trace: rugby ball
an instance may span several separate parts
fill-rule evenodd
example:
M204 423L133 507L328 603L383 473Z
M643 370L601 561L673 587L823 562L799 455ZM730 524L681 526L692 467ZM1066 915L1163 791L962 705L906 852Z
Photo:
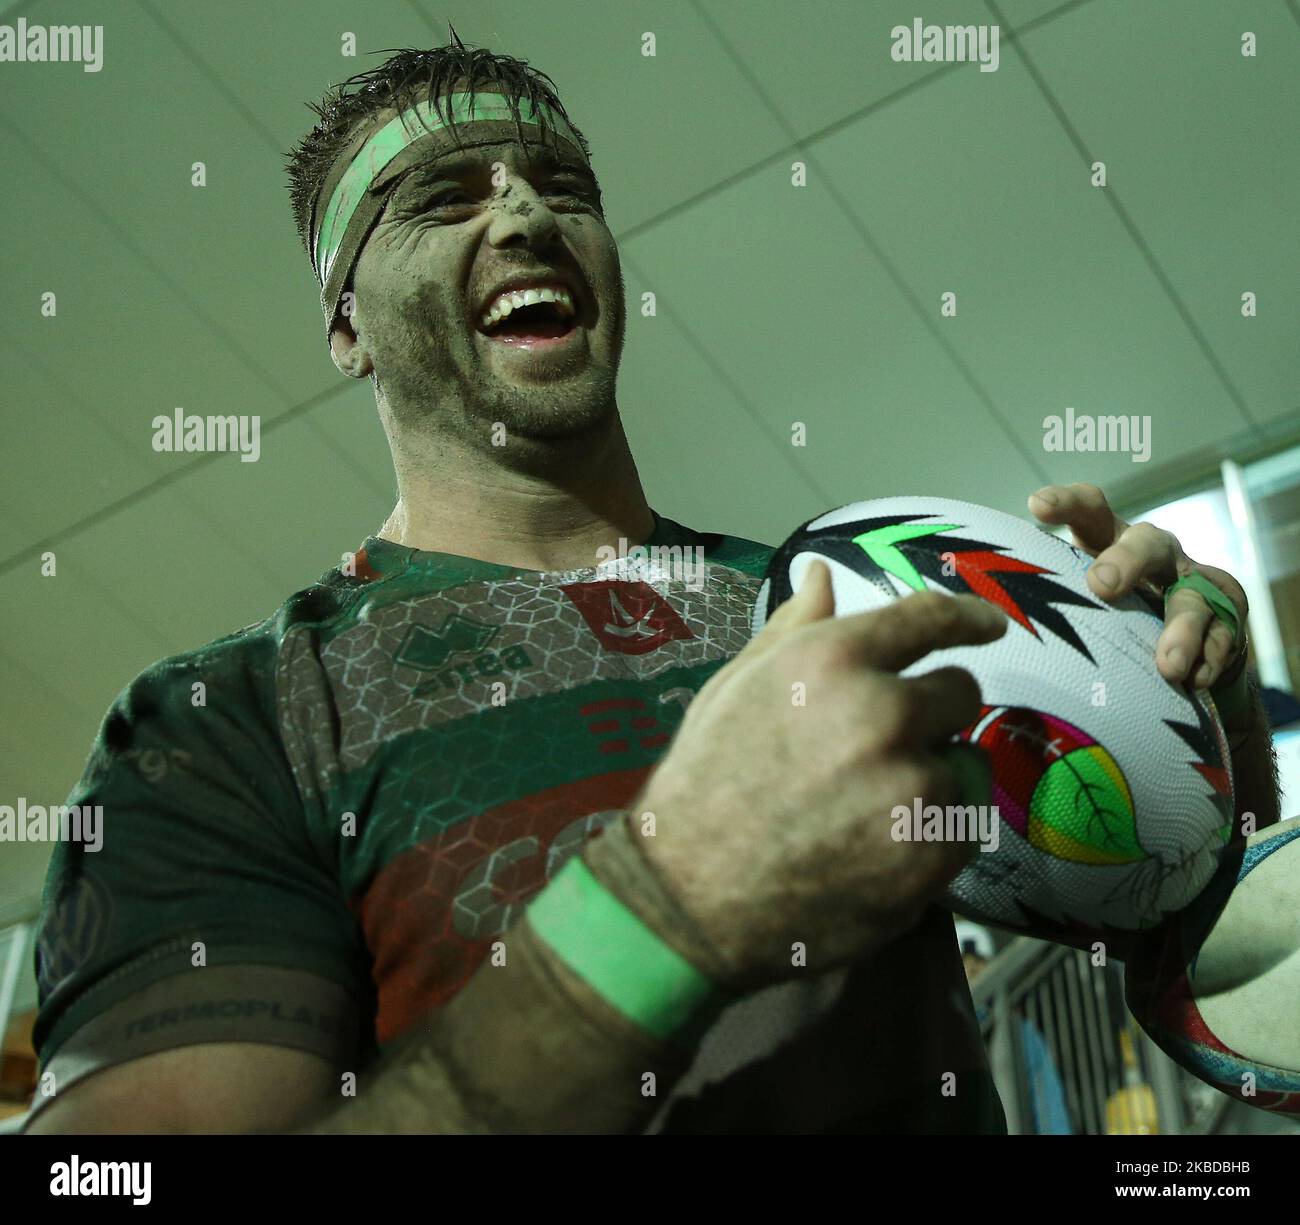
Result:
M1084 577L1092 559L1060 537L1015 516L961 501L932 497L896 497L851 504L808 521L773 553L756 601L752 626L757 633L776 607L798 590L813 560L825 561L833 580L836 616L856 614L920 591L977 595L1003 610L1010 622L1006 635L994 643L933 652L901 673L907 676L954 664L970 671L980 684L984 708L958 738L986 750L992 765L992 798L977 825L982 848L950 886L945 904L970 919L1073 944L1151 928L1190 903L1211 879L1233 828L1233 801L1228 746L1211 698L1162 679L1155 665L1155 646L1164 624L1161 612L1136 594L1108 603L1093 595ZM952 836L961 824L917 820L909 836Z
M1163 929L1135 939L1125 966L1126 1002L1148 1034L1171 1058L1209 1084L1255 1107L1300 1117L1300 883L1300 818L1273 825L1249 837L1236 870L1229 863L1191 906Z

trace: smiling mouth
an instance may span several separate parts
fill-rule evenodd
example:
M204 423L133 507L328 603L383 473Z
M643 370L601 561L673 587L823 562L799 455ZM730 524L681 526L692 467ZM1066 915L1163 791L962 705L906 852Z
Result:
M497 350L531 355L539 361L544 354L557 358L575 349L585 334L572 300L566 296L566 301L562 304L546 300L524 302L518 299L503 314L499 305L479 322L476 330Z
M524 344L534 341L560 339L569 335L578 327L576 316L566 314L550 302L539 302L514 309L508 316L486 327L481 326L477 329L487 338L505 343Z

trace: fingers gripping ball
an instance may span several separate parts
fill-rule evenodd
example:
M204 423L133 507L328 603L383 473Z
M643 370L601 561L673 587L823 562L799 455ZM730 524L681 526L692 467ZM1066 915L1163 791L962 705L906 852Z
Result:
M1000 608L1012 624L995 643L936 651L902 672L905 677L953 664L971 671L980 684L984 710L960 738L986 751L992 768L991 805L997 808L997 849L978 852L949 887L948 906L971 919L1074 943L1152 928L1191 902L1213 877L1231 832L1233 800L1227 741L1210 697L1160 677L1154 651L1164 623L1148 602L1135 595L1104 603L1087 586L1088 555L1030 522L973 504L935 497L901 497L851 504L807 522L775 551L755 607L754 630L800 585L812 561L821 559L831 572L837 617L866 611L919 591L977 595Z

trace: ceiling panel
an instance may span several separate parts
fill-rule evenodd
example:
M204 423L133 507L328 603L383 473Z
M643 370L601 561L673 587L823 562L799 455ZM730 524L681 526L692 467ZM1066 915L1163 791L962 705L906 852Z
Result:
M1096 2L1096 0L970 0L963 7L961 17L949 19L978 23L997 22L1016 32L1028 28L1032 30L1044 21Z
M357 512L379 518L373 523L366 521L368 531L379 528L396 502L396 482L387 438L379 419L372 384L368 381L349 380L330 366L335 384L321 396L305 419L317 437L332 449L334 457L327 471L343 467L354 474L365 473L364 490L358 490L357 494L362 500Z
M697 195L700 190L761 160L785 142L779 125L764 109L737 66L720 56L707 26L693 4L592 4L582 0L555 0L546 4L511 4L498 0L484 5L478 18L457 29L463 38L529 61L552 76L568 111L590 141L611 227L617 234ZM648 31L656 36L656 56L642 56L642 36ZM438 11L437 6L425 0L426 11Z
M484 5L460 2L435 6L442 20L436 20L411 0L371 0L360 6L353 0L279 0L274 4L240 2L222 5L174 5L161 0L139 0L142 11L171 45L170 57L192 66L190 71L227 100L228 109L251 115L248 135L268 150L285 151L318 121L306 104L317 101L331 84L375 66L386 57L372 53L386 48L427 47L447 42L447 18L466 42L474 41L467 31ZM344 34L355 35L356 55L344 55ZM239 37L232 37L232 12L237 12ZM284 216L289 218L286 194Z
M7 327L11 358L5 398L12 408L22 407L23 445L7 448L0 462L9 495L42 508L43 531L53 533L151 480L160 455L152 450L153 418L182 406L188 413L248 413L266 396L265 388L194 315L121 244L83 198L73 196L7 139L3 153L25 165L21 191L29 216L55 215L57 240L8 245L5 251L7 286L24 309L11 311ZM40 294L49 289L57 294L58 316L44 319L39 313ZM51 496L51 472L57 472L58 496Z
M170 640L164 632L165 611L134 600L121 579L105 584L98 577L105 563L96 550L105 549L111 559L123 545L116 536L87 543L93 532L56 549L57 573L52 577L41 576L39 561L26 564L0 578L0 618L5 652L38 679L39 689L30 693L32 702L51 703L78 715L70 734L86 743L112 699L138 671L170 652Z
M227 625L222 633L270 614L287 595L314 581L347 550L357 548L366 535L380 528L394 501L358 478L351 465L355 457L340 458L339 446L308 419L295 419L263 435L261 460L246 464L227 458L199 469L187 482L187 491L207 508L256 571L258 584L252 602L245 598L243 620ZM313 411L321 416L375 411L367 401L368 383L349 390L347 395L329 399ZM186 645L200 645L195 625L186 627ZM241 582L239 578L214 571L210 581Z
M6 496L3 485L0 485L0 528L3 532L4 547L6 554L36 539L39 533L38 522L38 514L34 514L26 507L20 507L11 497Z
M647 497L654 510L700 531L720 531L775 544L790 532L805 507L821 508L830 495L789 459L787 436L761 418L762 410L736 385L718 376L712 341L703 345L684 326L670 286L657 276L657 244L641 239L624 252L624 273L630 299L639 302L641 291L653 288L664 304L658 316L647 319L630 312L620 378L619 407Z
M1088 0L1027 0L999 5L1007 21L1006 29L981 0L932 0L921 8L906 0L825 0L801 12L770 0L732 0L723 6L694 1L693 7L703 12L746 66L753 81L788 120L794 137L807 137L880 105L941 75L971 72L995 79L998 72L982 73L978 67L927 62L897 62L892 58L893 30L922 18L925 25L999 25L999 64L1011 53L1003 39L1011 28L1049 13L1066 11Z
M13 806L21 796L30 804L61 804L82 771L102 710L81 709L66 702L51 689L46 675L32 670L23 660L25 634L12 624L0 622L5 632L5 648L0 651L0 692L23 701L22 718L0 719L0 801ZM0 925L27 915L35 905L50 850L49 844L0 842ZM0 597L6 592L0 579Z
M1152 466L1239 429L1245 424L1172 305L1061 131L1048 107L1038 100L1019 64L1011 62L992 80L973 74L953 74L870 121L831 137L817 148L818 161L964 363L1009 427L1012 440L1038 456L1037 464L1055 480L1086 479L1101 483L1133 474L1132 455L1045 452L1042 421L1071 407L1079 414L1151 416ZM991 452L949 448L941 428L944 462L963 464L997 458ZM942 293L957 293L957 317L938 318ZM985 479L998 484L1000 471L992 465ZM918 156L918 151L939 148L944 156Z
M214 398L234 403L249 384L271 391L286 405L325 385L318 294L309 262L294 233L279 150L190 59L139 4L118 4L106 15L100 5L72 4L57 9L60 22L79 18L104 24L104 69L94 74L63 70L65 65L7 75L7 114L22 117L20 130L8 127L27 173L14 184L11 206L30 216L42 216L43 203L56 198L71 221L58 251L39 246L25 260L36 285L48 283L50 256L65 292L66 309L92 311L103 339L138 360L141 351L151 354L150 367L138 372L144 390L173 353ZM199 161L206 167L206 186L192 186L192 166ZM226 42L248 52L244 34L231 38L228 8ZM97 117L93 122L69 122L77 114ZM202 329L204 344L195 346L194 329Z
M1300 314L1295 289L1300 277L1300 134L1300 21L1279 0L1252 0L1226 5L1205 0L1181 6L1174 21L1167 6L1096 0L1027 38L1026 49L1090 151L1107 163L1113 189L1244 404L1250 421L1263 424L1300 413ZM1224 407L1221 428L1227 433L1244 421L1236 401ZM1258 295L1258 317L1242 318L1240 297L1247 289ZM1239 43L1245 29L1258 36L1258 56L1242 57ZM1177 447L1181 419L1171 404L1166 437Z
M696 336L759 414L761 425L738 416L693 418L684 432L692 445L676 452L700 482L700 497L717 497L708 474L729 456L736 485L763 485L786 465L804 473L799 517L768 497L760 508L762 520L778 540L805 518L843 502L910 492L936 492L935 446L957 460L944 465L943 492L1021 509L1024 495L1042 483L988 415L824 189L791 187L786 172L775 170L729 189L626 246L667 310ZM807 426L807 446L795 447L790 442L796 421ZM705 403L723 393L715 379L702 390ZM762 241L761 236L797 235L800 242Z

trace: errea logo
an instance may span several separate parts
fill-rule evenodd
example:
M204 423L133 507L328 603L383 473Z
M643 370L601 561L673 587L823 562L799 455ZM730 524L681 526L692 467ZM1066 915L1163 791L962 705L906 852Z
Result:
M455 689L476 679L491 679L505 672L531 666L533 661L521 643L501 650L489 650L489 645L497 636L501 626L476 621L459 611L445 616L437 631L418 624L411 627L394 657L394 663L434 674L413 689L413 697L426 697L442 688Z
M66 1162L56 1162L50 1168L51 1173L50 1194L54 1196L130 1196L134 1205L148 1205L151 1201L151 1162L119 1162L81 1161L76 1153Z

